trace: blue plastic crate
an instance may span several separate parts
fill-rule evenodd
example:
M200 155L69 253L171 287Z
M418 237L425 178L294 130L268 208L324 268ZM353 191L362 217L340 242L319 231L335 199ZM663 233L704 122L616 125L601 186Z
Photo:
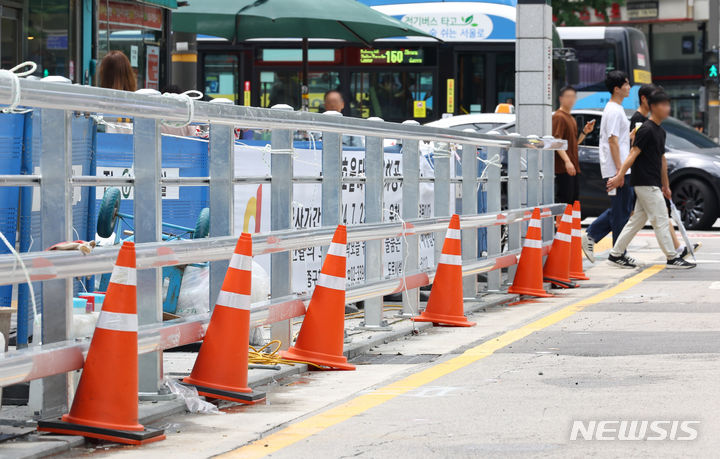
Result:
M163 136L161 142L163 175L169 177L175 176L184 177L205 177L209 176L208 144L206 140L185 137ZM193 229L202 208L208 207L209 193L208 187L163 187L162 212L162 220L164 224L173 224ZM114 176L131 174L133 165L133 138L131 134L98 133L97 138L97 174ZM121 187L122 198L120 212L126 214L134 214L134 196L131 187ZM99 209L104 189L98 188L96 197L95 210ZM164 226L165 231L177 234L178 230Z
M0 173L9 175L20 174L21 170L23 145L23 134L25 122L25 114L6 114L0 113ZM15 244L18 221L20 189L19 187L0 187L0 230L5 236L10 244ZM0 307L10 307L12 299L12 286L0 286ZM0 243L0 254L6 254L10 252L6 245Z

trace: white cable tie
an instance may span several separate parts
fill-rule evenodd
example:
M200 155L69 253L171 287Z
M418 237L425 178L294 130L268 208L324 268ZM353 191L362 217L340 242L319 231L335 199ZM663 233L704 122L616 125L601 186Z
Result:
M21 97L21 90L19 78L33 74L37 69L37 63L30 61L25 61L8 70L4 70L0 69L0 76L5 77L10 79L11 87L11 101L8 107L2 110L3 113L26 113L32 110L18 110L15 108L19 105ZM19 70L27 67L28 69L24 71Z
M6 238L4 234L0 231L0 239L19 263L25 277L28 288L33 310L33 323L41 324L38 315L34 289L31 277L23 260L15 249ZM39 344L41 337L34 337L33 342Z

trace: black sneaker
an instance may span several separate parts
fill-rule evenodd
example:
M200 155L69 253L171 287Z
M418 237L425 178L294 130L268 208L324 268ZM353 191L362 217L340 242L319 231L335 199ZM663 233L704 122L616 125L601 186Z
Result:
M677 255L677 257L681 258L686 259L690 253L687 247L685 246L682 251L682 252ZM701 245L701 243L694 243L693 246L693 253L697 252Z
M696 263L691 263L680 257L675 258L667 261L667 268L672 269L690 269L696 267Z
M611 253L608 257L608 261L613 264L619 267L627 269L633 269L637 267L637 265L634 259L624 254L620 256L613 256Z

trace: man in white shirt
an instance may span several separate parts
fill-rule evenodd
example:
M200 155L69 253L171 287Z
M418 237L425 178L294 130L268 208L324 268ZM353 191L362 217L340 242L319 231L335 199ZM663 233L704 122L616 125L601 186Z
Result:
M614 177L629 154L630 148L630 123L622 105L623 100L629 96L630 86L628 77L625 72L615 70L607 73L605 84L611 95L611 100L605 106L600 126L599 155L602 178L607 179ZM635 199L633 189L630 185L630 169L623 185L610 193L611 207L604 212L591 224L583 238L583 250L589 260L594 262L594 243L603 239L611 231L614 243L631 215Z

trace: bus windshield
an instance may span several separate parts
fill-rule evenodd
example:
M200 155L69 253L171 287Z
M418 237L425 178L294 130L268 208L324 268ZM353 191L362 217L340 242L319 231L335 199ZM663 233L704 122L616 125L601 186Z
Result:
M578 62L579 70L579 81L576 87L578 91L605 91L604 79L608 71L613 70L617 68L617 55L614 47L610 46L598 46L598 43L589 42L577 42L570 45L575 51Z

